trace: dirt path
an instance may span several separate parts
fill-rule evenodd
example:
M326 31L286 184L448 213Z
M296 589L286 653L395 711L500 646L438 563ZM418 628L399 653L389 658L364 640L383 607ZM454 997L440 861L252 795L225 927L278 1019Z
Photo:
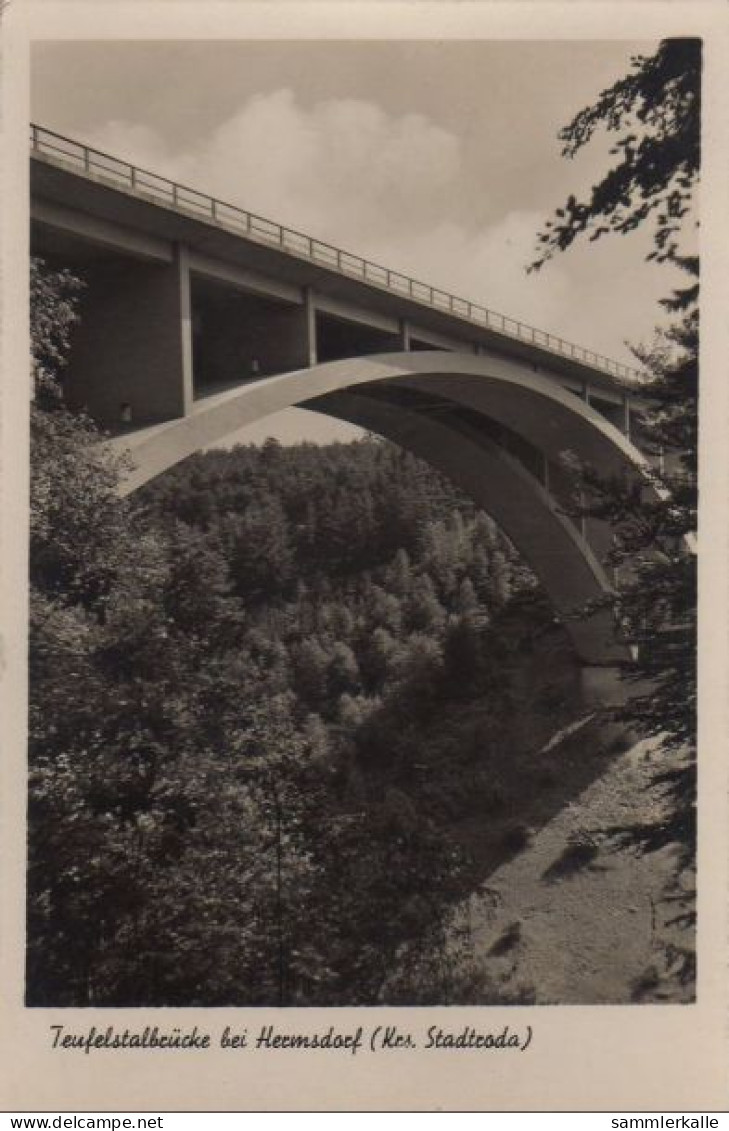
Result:
M537 1003L619 1003L638 999L646 969L661 969L665 959L665 914L659 896L675 868L675 856L669 849L646 857L605 845L601 830L612 825L625 825L655 813L657 801L649 786L655 757L644 742L617 758L605 773L538 832L524 851L495 871L467 908L476 957L506 985L519 983L533 987ZM545 757L559 757L558 751Z

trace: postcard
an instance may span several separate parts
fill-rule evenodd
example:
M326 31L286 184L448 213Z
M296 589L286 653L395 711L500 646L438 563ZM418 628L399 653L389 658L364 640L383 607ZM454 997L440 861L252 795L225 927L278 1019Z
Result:
M717 4L413 2L28 2L2 10L2 524L3 741L2 1106L17 1111L721 1111L727 1104L727 486L727 164L726 11Z

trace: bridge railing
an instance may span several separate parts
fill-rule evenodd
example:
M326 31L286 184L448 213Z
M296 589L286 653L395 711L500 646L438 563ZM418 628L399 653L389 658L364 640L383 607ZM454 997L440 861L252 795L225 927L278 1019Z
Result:
M287 253L323 266L342 275L354 278L479 326L542 348L553 353L588 365L622 381L632 382L641 378L638 370L483 306L464 299L305 234L178 183L40 126L32 124L30 136L31 151L88 176L200 219L213 223L253 241L277 247Z

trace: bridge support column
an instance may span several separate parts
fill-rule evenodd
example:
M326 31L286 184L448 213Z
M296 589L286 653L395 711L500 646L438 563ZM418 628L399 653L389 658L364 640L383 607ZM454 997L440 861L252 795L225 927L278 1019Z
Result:
M314 367L318 362L318 349L316 323L316 309L312 287L306 287L304 291L305 320L304 327L304 350L306 358L305 367Z
M120 261L88 272L79 325L74 332L71 365L66 384L67 399L72 406L86 409L100 424L113 430L124 424L159 421L187 415L192 402L192 338L189 271L186 248L177 246L173 262L166 264Z

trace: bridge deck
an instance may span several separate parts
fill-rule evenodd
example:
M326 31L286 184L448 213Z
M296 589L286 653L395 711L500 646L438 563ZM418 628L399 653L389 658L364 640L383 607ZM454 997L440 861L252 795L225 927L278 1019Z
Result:
M618 385L632 387L642 378L639 371L549 333L370 261L364 258L220 200L34 124L31 128L31 155L40 163L47 163L86 179L232 234L253 244L274 249L296 262L307 262L333 276L354 280L378 293L386 292L424 309L446 315L461 324L478 328L507 342L526 346L608 376Z

